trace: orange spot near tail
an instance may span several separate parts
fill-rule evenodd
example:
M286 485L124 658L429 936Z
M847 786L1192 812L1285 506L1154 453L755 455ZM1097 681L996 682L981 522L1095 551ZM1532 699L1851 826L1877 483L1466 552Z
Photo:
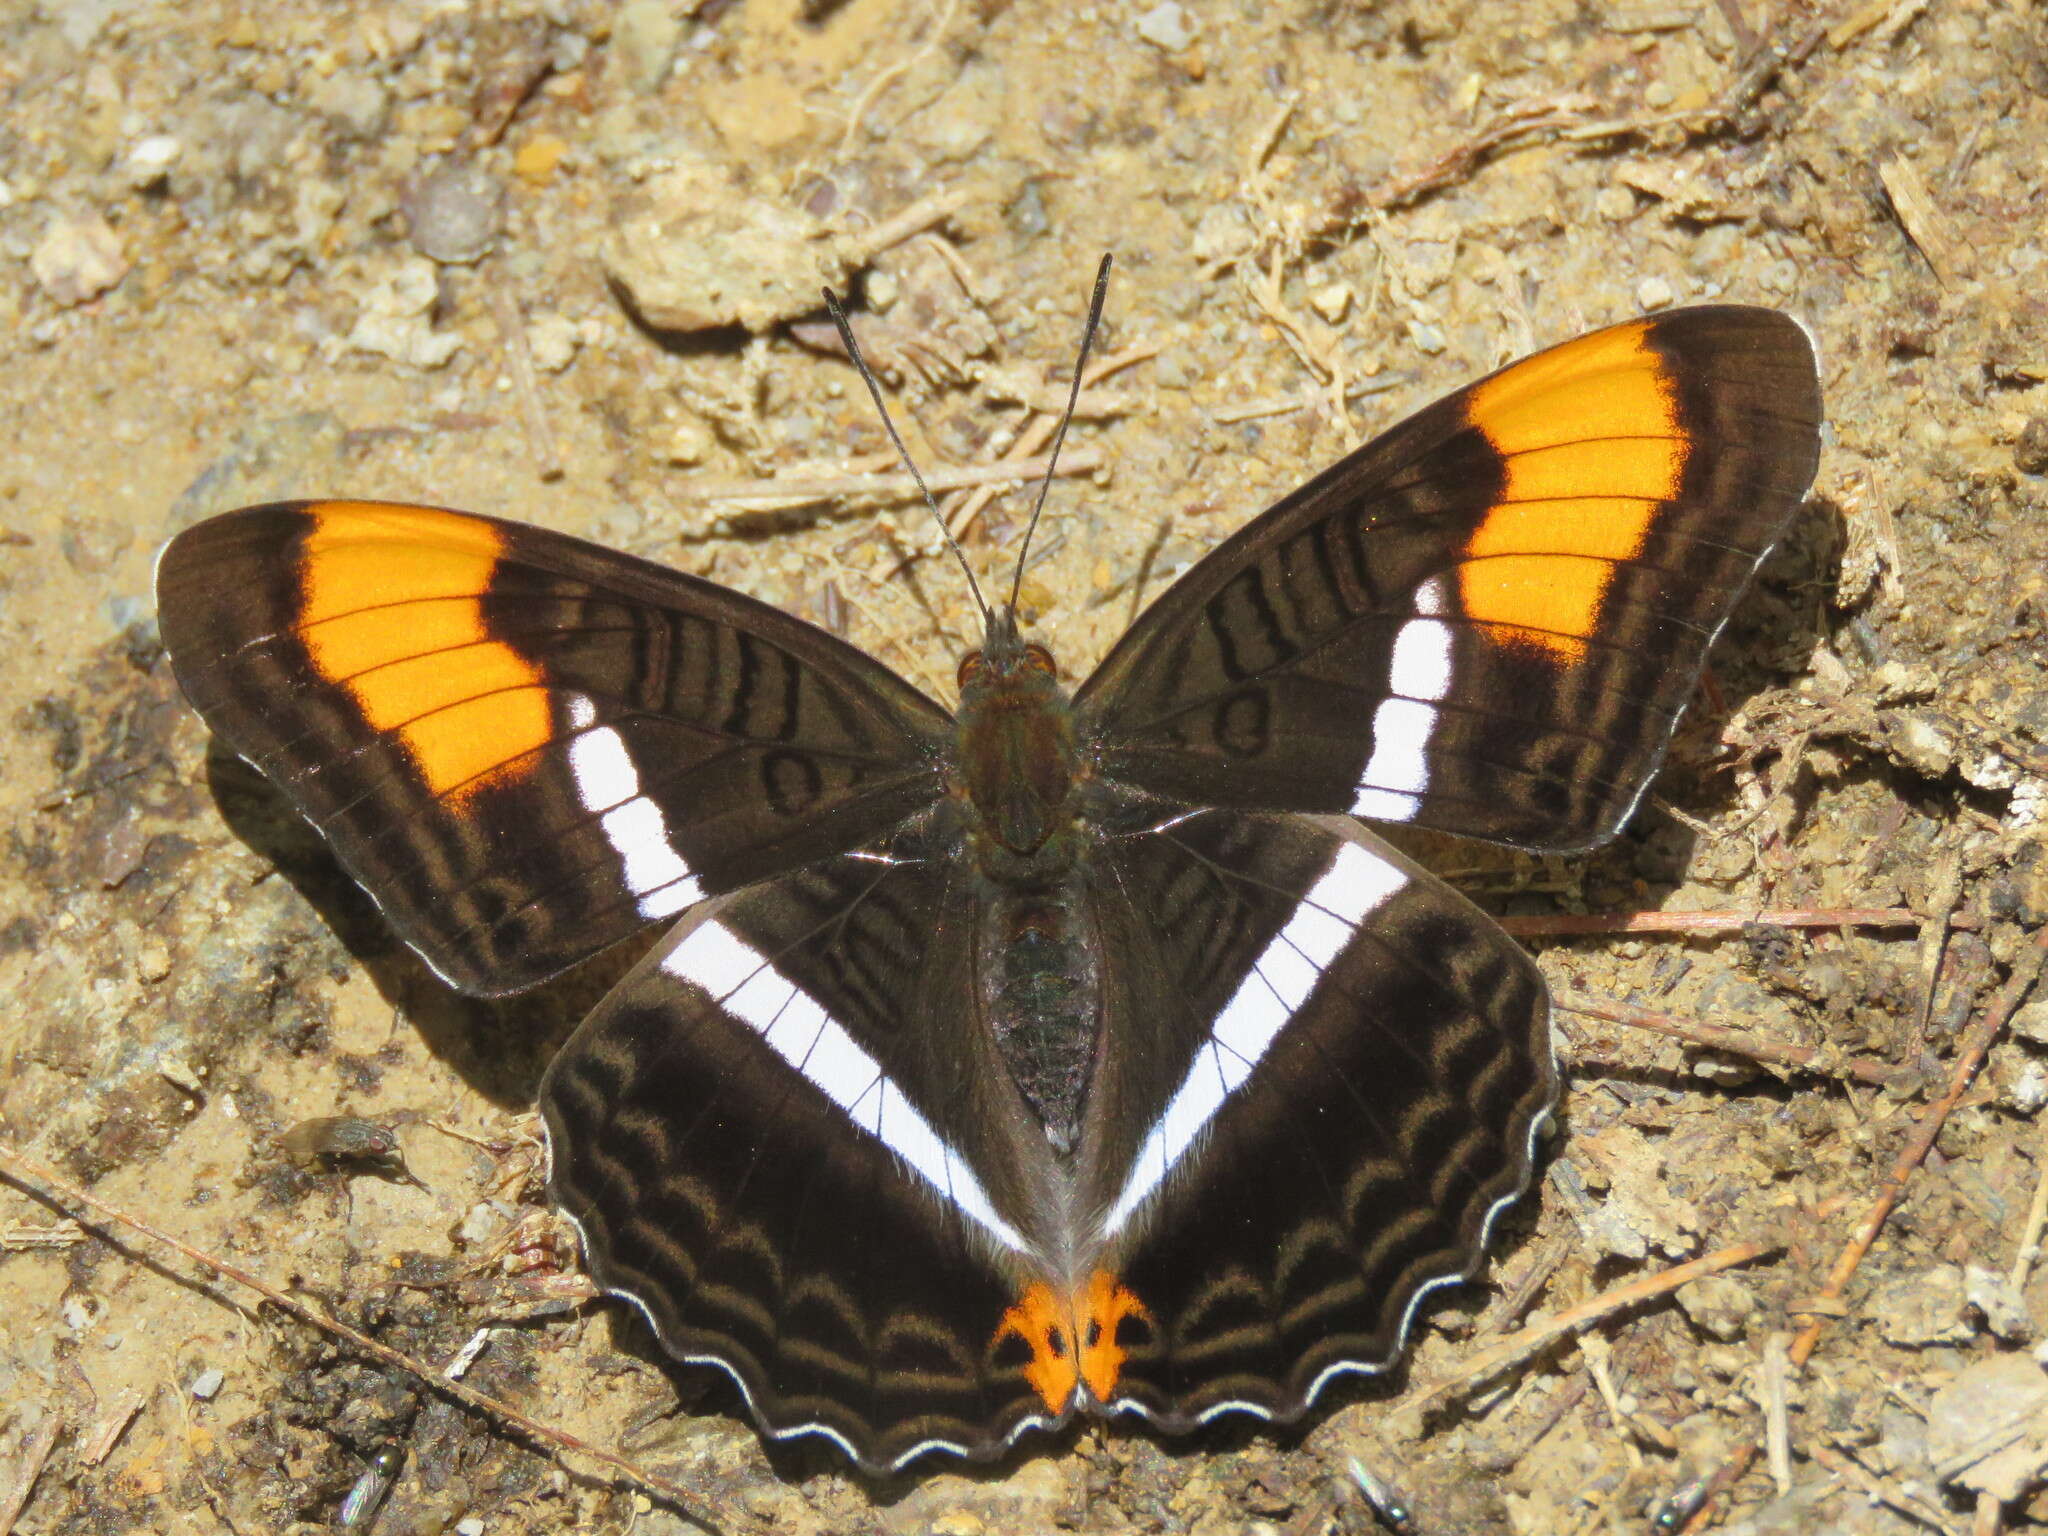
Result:
M1015 1335L1027 1345L1032 1357L1022 1373L1052 1414L1064 1413L1079 1377L1073 1349L1073 1311L1069 1298L1062 1297L1043 1282L1033 1284L1014 1305L1005 1311L993 1343Z
M1136 1318L1149 1323L1152 1316L1133 1291L1117 1283L1116 1277L1106 1270L1095 1270L1077 1309L1082 1319L1080 1373L1095 1401L1109 1402L1129 1353L1119 1341L1119 1325L1127 1319Z
M1033 1284L1005 1313L991 1343L1015 1337L1023 1341L1032 1354L1022 1373L1052 1414L1064 1414L1072 1404L1076 1388L1084 1384L1093 1402L1109 1402L1129 1353L1119 1338L1121 1324L1132 1317L1150 1323L1150 1313L1134 1292L1119 1284L1113 1272L1096 1270L1083 1289L1063 1295L1043 1282Z

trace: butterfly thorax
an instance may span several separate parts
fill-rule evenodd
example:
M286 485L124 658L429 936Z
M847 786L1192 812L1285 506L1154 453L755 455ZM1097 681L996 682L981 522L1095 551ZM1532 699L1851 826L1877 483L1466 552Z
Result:
M956 789L972 806L977 852L987 873L1004 884L1031 880L1050 842L1072 823L1074 791L1081 774L1070 705L1048 650L1018 638L1014 616L1006 612L991 620L986 645L962 659L959 672L961 703L957 719Z

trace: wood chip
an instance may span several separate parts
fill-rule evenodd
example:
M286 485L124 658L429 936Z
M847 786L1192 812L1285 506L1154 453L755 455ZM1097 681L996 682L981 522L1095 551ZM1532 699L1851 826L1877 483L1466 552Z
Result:
M1969 251L1951 220L1936 204L1919 170L1903 157L1895 157L1881 165L1878 172L1895 214L1910 240L1927 261L1939 281L1946 287L1968 271Z

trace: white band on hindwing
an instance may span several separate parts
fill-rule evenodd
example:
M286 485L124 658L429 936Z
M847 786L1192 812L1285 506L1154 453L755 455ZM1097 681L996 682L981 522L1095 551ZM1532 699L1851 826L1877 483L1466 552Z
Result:
M1408 883L1404 871L1348 838L1340 843L1333 861L1245 974L1235 993L1219 1012L1175 1094L1142 1143L1123 1188L1103 1222L1102 1239L1114 1237L1138 1206L1157 1191L1234 1091L1252 1072L1367 916Z
M944 1140L881 1067L823 1007L730 929L711 919L701 922L662 962L663 971L703 989L733 1016L757 1032L770 1047L846 1113L856 1126L883 1144L943 1196L1002 1245L1022 1254L1031 1251L1022 1236L1000 1216L966 1160Z

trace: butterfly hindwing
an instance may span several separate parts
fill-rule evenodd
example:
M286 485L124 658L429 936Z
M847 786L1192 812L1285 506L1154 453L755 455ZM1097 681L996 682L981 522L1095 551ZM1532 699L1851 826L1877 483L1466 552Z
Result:
M1182 1428L1228 1406L1286 1419L1308 1406L1332 1369L1378 1369L1396 1357L1417 1299L1474 1268L1493 1218L1524 1186L1555 1088L1542 986L1526 956L1474 907L1354 825L1335 820L1198 811L1106 846L1074 902L1095 941L1099 1037L1074 1164L1058 1165L1018 1083L1028 1041L996 1050L978 964L1005 909L962 861L878 850L837 858L706 903L624 981L557 1057L543 1088L556 1201L580 1223L594 1276L639 1303L674 1354L724 1364L771 1435L829 1434L867 1467L888 1468L937 1445L981 1457L1091 1404Z
M887 1468L935 1444L982 1456L1004 1447L1024 1424L1059 1418L1028 1380L1030 1342L1003 1321L1038 1269L1052 1159L971 1007L981 908L969 871L955 859L908 857L896 851L836 858L706 903L617 987L559 1054L542 1088L556 1201L579 1223L594 1276L640 1303L672 1353L725 1365L770 1434L828 1434L869 1468Z
M1108 848L1097 881L1103 931L1140 930L1104 952L1133 979L1107 981L1099 1082L1135 1085L1090 1101L1102 1122L1083 1181L1102 1217L1097 1264L1144 1314L1123 1329L1121 1367L1105 1404L1180 1429L1230 1406L1285 1420L1303 1411L1334 1372L1381 1370L1396 1358L1417 1302L1432 1288L1473 1272L1494 1218L1526 1186L1556 1088L1544 985L1527 955L1464 898L1348 820L1205 811Z
M853 845L937 795L932 760L949 722L942 711L879 664L824 632L718 585L538 528L434 509L351 501L257 506L194 526L168 544L157 570L163 634L181 685L215 732L282 786L405 939L454 985L489 995L523 989L710 892Z
M1608 328L1539 353L1427 408L1286 497L1199 563L1142 616L1076 696L1077 713L1105 774L1187 802L1353 814L1543 849L1575 849L1613 834L1635 805L1697 680L1709 644L1805 493L1817 463L1820 402L1811 346L1796 322L1769 310L1709 305Z

